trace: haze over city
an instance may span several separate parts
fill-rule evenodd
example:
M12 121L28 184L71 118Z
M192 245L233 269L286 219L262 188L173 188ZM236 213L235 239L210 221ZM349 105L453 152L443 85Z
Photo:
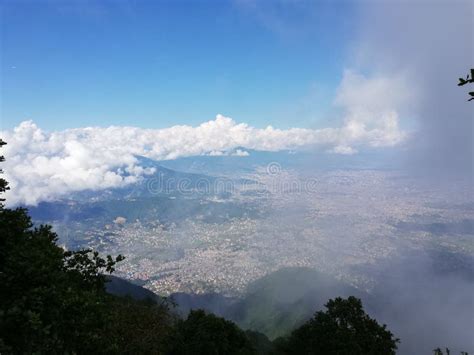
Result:
M3 177L10 188L1 190L2 234L13 237L10 211L29 214L33 226L51 225L58 238L49 242L69 259L69 253L89 248L103 255L124 255L112 269L98 270L95 275L114 272L106 294L142 292L172 304L169 323L160 320L158 348L151 348L143 336L134 353L189 354L183 328L196 308L233 322L250 343L244 353L280 354L295 353L381 353L418 354L473 353L474 231L473 159L474 85L474 5L470 0L361 1L292 0L284 1L246 0L210 1L8 0L1 3L1 81L0 130ZM299 332L333 298L351 296L360 299L368 315L390 329L391 346L340 350L326 347L315 332L312 344L298 338ZM0 318L0 352L14 353L42 351L87 353L78 343L31 341L9 332L20 317ZM13 293L3 295L4 315L30 304L14 305ZM18 268L0 260L1 274L28 275ZM11 291L28 282L23 276L7 277ZM128 353L118 339L111 353ZM44 323L47 311L29 309ZM250 331L262 337L258 346L253 342ZM196 335L203 352L208 341ZM343 345L347 335L333 342ZM16 255L13 250L5 249L5 255ZM21 292L37 295L32 288Z

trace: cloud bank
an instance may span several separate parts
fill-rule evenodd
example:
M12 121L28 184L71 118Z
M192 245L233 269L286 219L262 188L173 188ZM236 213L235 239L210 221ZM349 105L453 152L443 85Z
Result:
M25 204L34 205L42 201L55 199L68 193L87 189L96 190L117 187L136 182L154 171L140 166L137 156L144 156L158 161L198 155L230 155L244 156L248 154L247 149L266 151L309 149L317 148L339 154L355 154L360 147L384 147L397 145L407 136L400 128L396 107L404 98L373 101L373 96L393 88L392 80L381 78L368 78L346 70L335 100L345 114L342 125L336 128L309 129L305 128L276 129L271 126L261 129L237 122L220 114L213 120L203 123L196 127L181 125L163 129L145 129L134 127L90 127L51 132L42 131L33 121L24 121L11 131L0 132L1 136L7 143L4 153L7 159L3 167L11 188L6 197L9 205Z
M375 1L361 2L362 7L358 26L360 34L354 44L355 54L350 66L371 73L405 73L406 77L410 78L409 87L418 96L411 102L410 113L413 123L417 128L417 133L407 145L406 164L411 171L434 179L450 181L453 176L473 177L473 152L474 114L472 102L467 102L469 89L457 87L458 77L466 75L474 63L474 2L467 0L444 1L436 0L430 2L422 1Z

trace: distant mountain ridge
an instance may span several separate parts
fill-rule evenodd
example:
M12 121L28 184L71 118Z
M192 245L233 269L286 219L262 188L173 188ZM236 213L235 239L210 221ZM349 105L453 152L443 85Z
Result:
M232 180L227 178L221 178L203 174L181 172L161 166L159 162L143 157L139 157L140 165L149 168L154 168L155 172L144 177L142 181L121 187L96 191L90 190L76 192L58 200L40 203L36 206L30 206L29 210L33 220L41 222L64 221L81 222L88 219L93 222L110 223L118 216L123 217L130 221L141 220L148 221L175 222L201 215L210 221L217 221L227 216L231 218L251 213L228 201L236 187L250 181L238 178Z

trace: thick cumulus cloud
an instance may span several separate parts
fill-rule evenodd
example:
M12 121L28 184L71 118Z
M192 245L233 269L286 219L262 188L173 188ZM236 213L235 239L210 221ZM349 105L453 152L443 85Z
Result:
M136 182L154 171L140 166L137 156L144 156L158 161L198 155L230 155L243 156L249 154L245 149L268 151L307 149L317 147L326 151L341 154L355 154L359 147L371 147L392 146L401 142L405 135L398 125L398 116L391 103L386 104L369 105L368 95L388 88L389 82L377 78L369 79L348 71L345 75L338 92L336 103L344 108L345 118L341 127L316 129L292 128L285 130L268 127L259 129L221 115L196 127L181 125L163 129L148 129L112 126L107 128L91 127L44 133L32 120L23 122L11 131L0 132L2 137L8 143L5 147L6 160L4 170L12 188L6 196L9 205L23 204L32 205L41 201L54 199L71 192L89 189L94 190L117 187Z

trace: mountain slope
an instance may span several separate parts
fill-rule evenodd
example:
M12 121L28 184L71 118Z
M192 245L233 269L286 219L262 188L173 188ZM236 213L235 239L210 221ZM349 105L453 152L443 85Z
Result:
M329 298L353 296L367 298L365 294L354 288L331 277L309 268L290 267L278 270L256 281L250 285L246 294L242 299L233 299L216 294L202 295L177 294L171 295L182 313L186 314L190 309L201 308L236 322L240 327L264 333L271 339L287 334L293 329L301 324L313 315L315 311L322 309Z

